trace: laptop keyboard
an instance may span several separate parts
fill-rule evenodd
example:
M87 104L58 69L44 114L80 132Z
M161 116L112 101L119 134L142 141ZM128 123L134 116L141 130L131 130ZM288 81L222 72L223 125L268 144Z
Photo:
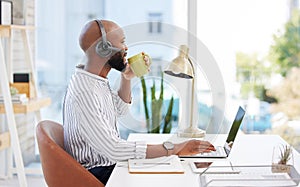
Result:
M222 155L226 156L226 151L225 153L224 147L221 146L217 146L215 147L216 151L212 151L207 153L202 153L199 155L208 156L224 156Z

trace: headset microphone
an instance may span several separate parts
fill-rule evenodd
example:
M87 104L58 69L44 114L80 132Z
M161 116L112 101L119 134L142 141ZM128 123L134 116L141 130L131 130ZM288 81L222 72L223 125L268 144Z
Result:
M102 57L108 57L118 52L123 51L120 49L112 46L112 45L108 40L107 42L106 33L104 27L101 21L99 20L95 20L97 23L99 27L102 34L102 40L100 40L97 44L95 48L97 54Z

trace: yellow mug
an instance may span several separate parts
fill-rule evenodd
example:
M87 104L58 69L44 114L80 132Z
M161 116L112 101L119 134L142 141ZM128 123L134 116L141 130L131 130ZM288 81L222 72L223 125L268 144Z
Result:
M127 59L131 69L132 69L133 73L138 77L140 77L148 73L148 69L151 63L151 59L149 55L143 52L141 52ZM149 63L150 62L149 66L145 63L144 58L146 55L149 59Z

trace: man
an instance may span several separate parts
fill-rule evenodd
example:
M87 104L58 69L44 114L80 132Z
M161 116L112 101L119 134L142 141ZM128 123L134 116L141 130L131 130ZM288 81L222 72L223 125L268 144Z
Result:
M64 101L64 140L66 151L94 175L104 184L107 182L116 162L136 158L150 158L164 156L173 154L182 155L188 155L215 150L212 144L206 141L191 140L180 144L173 144L169 142L158 145L148 145L144 142L129 142L120 138L116 120L118 116L125 115L131 100L131 84L130 82L134 75L126 61L126 55L127 47L125 44L125 38L123 30L114 22L106 20L94 20L87 23L82 30L79 40L81 49L85 52L87 59L87 64L76 69L76 73L72 76ZM120 87L118 92L111 90L107 76L112 68L121 71L121 76ZM149 65L149 59L145 57L145 63Z

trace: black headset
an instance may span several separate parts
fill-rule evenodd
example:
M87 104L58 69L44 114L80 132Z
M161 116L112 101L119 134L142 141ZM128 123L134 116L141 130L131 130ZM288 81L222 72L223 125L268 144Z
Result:
M105 29L101 20L95 20L98 25L100 30L102 34L102 38L97 44L95 48L97 54L102 57L108 57L116 53L116 52L123 51L120 49L112 46L112 44L108 41L107 41Z

